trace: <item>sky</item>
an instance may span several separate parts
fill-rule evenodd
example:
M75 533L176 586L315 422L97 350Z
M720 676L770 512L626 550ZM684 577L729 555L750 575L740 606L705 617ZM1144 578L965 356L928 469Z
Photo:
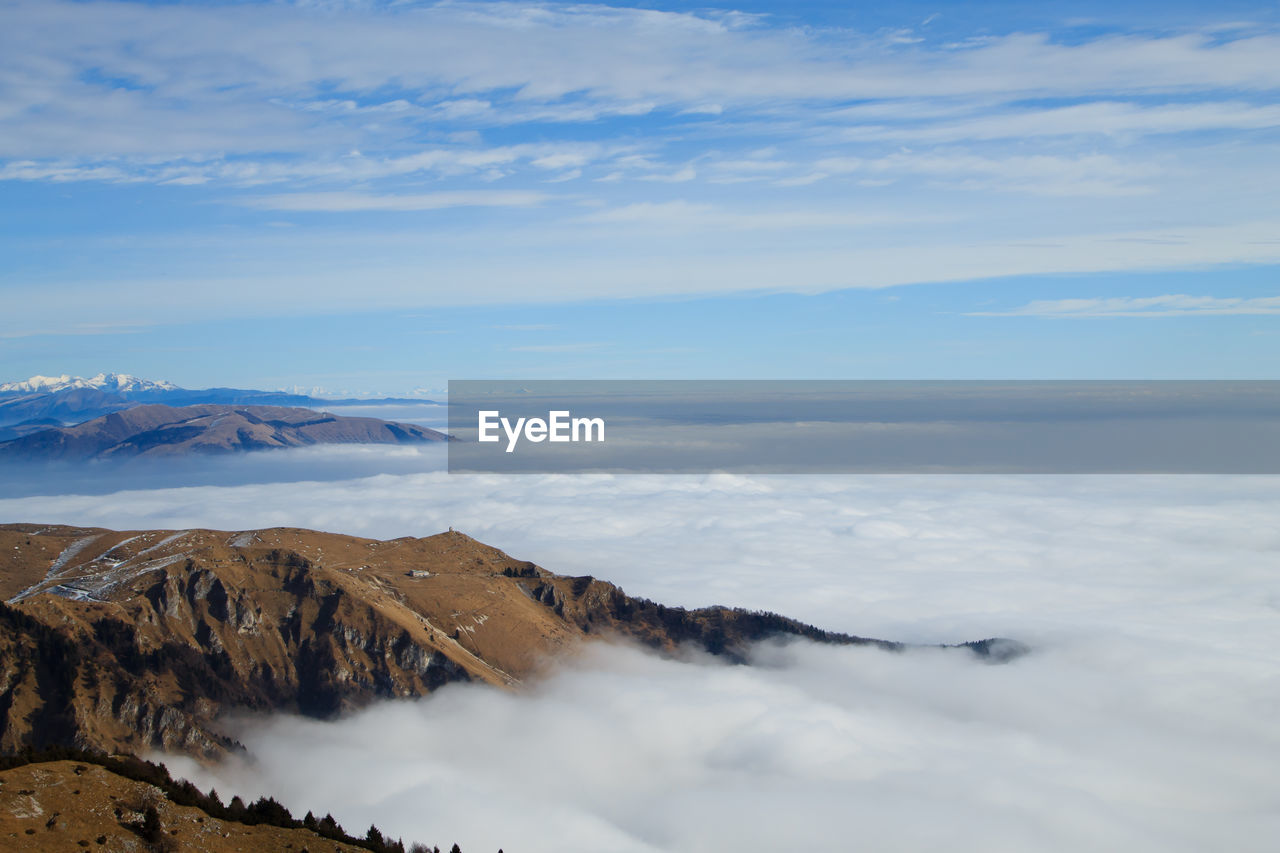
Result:
M1272 2L562 4L506 2L0 2L0 379L117 371L199 387L301 388L348 394L430 394L462 378L1275 378L1280 329L1280 177L1274 167L1280 130L1280 6Z
M983 850L1270 851L1280 827L1275 632L1280 606L1277 566L1280 481L1274 477L743 476L451 475L438 470L299 484L277 466L278 483L129 489L109 496L50 495L0 500L0 518L128 528L297 526L385 538L457 529L561 574L603 576L633 594L687 607L715 603L773 610L834 630L927 645L1003 636L1026 642L1032 652L1006 665L985 665L964 652L928 650L897 654L857 648L757 647L752 667L728 666L696 655L666 661L628 649L597 648L513 695L480 686L449 686L418 702L385 701L331 723L279 715L225 721L251 759L206 768L169 756L170 766L223 795L275 796L300 814L330 811L351 831L375 824L394 836L475 851L622 853L849 849L851 837L870 850ZM320 457L342 458L353 449L322 446L278 459L305 477Z

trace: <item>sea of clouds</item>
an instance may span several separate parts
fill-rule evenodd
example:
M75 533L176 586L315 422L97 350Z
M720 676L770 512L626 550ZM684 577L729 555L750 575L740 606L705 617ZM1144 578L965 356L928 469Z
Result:
M593 574L670 605L726 604L774 610L832 629L915 643L957 642L997 635L1028 642L1033 653L1006 665L986 665L958 651L761 646L749 668L695 655L668 661L628 648L601 647L516 694L455 685L417 702L387 702L333 723L279 716L228 721L252 759L207 769L173 758L171 766L225 795L270 793L298 811L332 812L350 831L375 823L388 834L476 851L935 850L1268 850L1280 832L1280 673L1280 479L1267 477L688 476L450 475L437 470L308 481L308 471L348 471L351 449L295 451L271 461L277 481L0 499L0 519L138 528L301 526L375 537L425 535L452 527L563 574Z

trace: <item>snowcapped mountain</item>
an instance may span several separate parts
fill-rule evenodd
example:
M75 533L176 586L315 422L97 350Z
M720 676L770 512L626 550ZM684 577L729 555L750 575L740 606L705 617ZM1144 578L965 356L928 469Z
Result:
M0 393L9 392L54 392L73 389L89 389L101 391L105 393L117 393L151 391L169 391L180 390L178 386L166 381L155 381L143 379L126 374L100 373L90 378L74 377L66 374L54 377L36 375L26 380L0 384Z
M346 405L408 404L417 405L432 402L418 398L323 398L297 393L230 388L184 389L170 382L146 380L126 374L102 373L88 379L70 376L34 376L26 380L0 384L0 441L6 441L40 429L77 424L142 404L159 404L178 407L196 405L275 406L314 408L329 408Z

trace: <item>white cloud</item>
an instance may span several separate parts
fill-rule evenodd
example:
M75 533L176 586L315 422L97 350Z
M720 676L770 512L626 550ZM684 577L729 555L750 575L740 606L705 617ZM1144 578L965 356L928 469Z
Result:
M204 184L214 182L239 188L288 182L304 184L320 182L335 183L365 182L423 174L444 178L505 176L527 163L542 169L555 168L558 162L586 164L603 161L634 146L604 146L591 143L547 143L490 147L461 144L427 147L410 154L387 156L367 156L356 149L340 156L315 157L307 160L265 160L249 158L217 158L189 161L116 158L97 164L76 160L13 161L0 165L0 180L98 181L119 183L149 181L168 184Z
M43 328L23 327L0 332L0 339L14 339L47 336L55 337L133 334L141 332L147 327L143 324L131 323L73 323L64 325Z
M470 117L488 113L493 106L489 101L472 98L438 102L434 108L438 115L446 119L454 119L462 117Z
M1277 121L1279 35L1265 27L1231 31L991 34L949 45L850 30L783 26L770 17L568 4L160 4L15 0L6 6L7 41L0 55L0 180L115 183L113 203L132 204L131 182L163 183L166 207L109 224L145 236L96 243L87 235L78 252L44 252L17 236L5 248L23 257L0 277L25 314L0 318L1 335L70 322L187 322L194 298L206 317L240 317L247 303L266 316L537 300L543 302L787 290L804 292L1013 276L1277 262L1280 256L1261 230L1273 228L1276 173L1267 136ZM362 217L263 235L258 208L409 211L480 201L529 210L477 220L465 248L419 230L360 232ZM243 206L226 228L211 229L187 207L192 200ZM592 188L593 198L555 196L552 184L573 181ZM656 249L643 224L673 232L678 222L690 228ZM599 204L590 245L580 235L585 204ZM144 242L182 241L163 258Z
M391 150L440 121L482 126L518 122L591 122L607 116L639 116L659 112L697 123L769 116L778 130L799 117L791 132L812 130L812 109L826 107L828 121L848 101L897 102L928 111L948 102L1008 104L1003 113L930 128L854 128L855 133L993 137L1032 125L1110 133L1274 126L1273 105L1249 105L1242 95L1266 95L1280 87L1274 56L1280 49L1280 36L1270 32L1237 33L1113 34L1067 43L1042 34L995 35L950 46L835 30L776 27L767 18L718 13L666 12L582 4L452 3L426 6L349 4L325 10L297 4L240 4L220 7L18 0L7 5L8 40L0 70L0 157L95 161L105 157L183 158L272 153L309 158L356 144ZM1021 107L1016 102L1047 97L1106 99L1057 109ZM1137 106L1118 99L1193 95L1204 102Z
M105 497L49 496L0 501L2 517L134 528L208 526L229 529L279 524L378 536L423 535L453 526L559 572L598 575L657 600L688 605L717 602L775 609L831 628L925 643L1001 634L1031 642L1035 653L1008 666L986 667L955 653L884 654L866 650L799 647L763 652L756 668L732 668L704 660L660 661L623 650L590 656L516 696L470 687L450 688L423 702L383 704L337 724L279 718L235 724L234 731L260 761L245 772L229 766L200 774L224 793L270 791L298 809L332 810L350 829L377 823L394 834L472 849L671 851L764 848L844 849L850 837L871 849L976 849L1190 851L1225 843L1237 850L1266 850L1275 834L1279 744L1269 711L1280 698L1274 649L1280 481L1273 477L671 477L463 476L429 473L302 486L296 483L123 492Z
M687 165L673 171L667 172L650 172L637 175L638 180L665 183L682 183L694 180L697 176L697 172L694 167Z
M935 222L943 220L939 215L908 216L894 212L882 211L803 210L785 209L761 211L746 211L718 208L712 205L683 201L658 202L642 202L595 212L580 218L584 222L607 224L645 225L669 229L705 228L747 230L765 229L770 230L880 227L915 222Z
M589 162L589 158L580 152L561 152L545 155L532 160L532 165L549 170L559 170L584 166Z
M516 352L561 353L581 352L599 349L607 345L602 342L582 342L578 343L568 343L537 345L526 345L511 347L509 351Z
M752 173L765 172L774 172L786 169L794 165L785 161L779 160L753 159L738 159L736 160L721 160L714 163L712 167L719 171Z
M1161 633L1177 633L1188 614L1177 601L1181 588L1164 584L1195 581L1198 596L1211 596L1219 577L1237 563L1253 582L1266 578L1265 560L1280 546L1280 533L1268 521L1279 499L1275 477L977 477L513 476L421 474L399 477L383 475L307 488L288 482L227 488L210 486L99 495L34 497L0 500L0 517L134 528L207 526L228 529L281 525L391 538L455 528L566 574L595 574L619 582L631 592L675 604L700 605L717 602L775 609L832 628L921 642L952 641L983 633L1041 636L1062 622L1103 630L1114 616L1109 603L1117 594L1151 602L1144 626ZM321 448L248 460L277 481L305 480L317 472L365 461L380 472L441 464L434 449ZM1090 597L1091 604L1074 614L1055 603L1071 588ZM1019 603L1007 612L996 595L1007 594ZM1124 574L1124 590L1110 588L1117 572Z
M917 175L929 178L953 188L1023 192L1055 196L1120 196L1150 193L1153 187L1143 183L1159 176L1163 170L1150 162L1134 162L1102 154L1070 156L1046 155L980 156L964 151L937 150L930 152L897 153L874 159L842 157L819 160L815 165L818 174L865 174L890 178Z
M190 769L201 784L249 795L272 794L299 810L331 811L352 828L375 823L393 835L479 850L614 851L844 850L853 838L865 849L1070 851L1120 846L1129 851L1195 851L1228 840L1234 850L1265 851L1274 825L1272 763L1280 755L1256 704L1271 692L1232 692L1267 670L1260 662L1214 673L1208 660L1179 648L1110 637L1064 642L1010 667L988 667L953 653L888 653L802 646L762 652L764 666L753 669L661 661L623 650L597 653L518 697L482 688L448 688L425 702L385 704L333 725L280 717L232 727L259 762L247 768ZM1204 691L1220 691L1208 710Z
M855 126L842 131L842 137L851 140L889 140L944 143L948 142L1099 134L1112 136L1166 134L1200 131L1247 130L1280 127L1280 107L1272 105L1260 106L1237 102L1175 104L1148 106L1130 103L1100 101L1042 110L1002 111L992 115L981 115L958 121L911 123L895 126L877 125ZM849 109L840 115L847 119L856 117L859 113Z
M546 179L544 183L560 183L575 180L583 175L582 169L573 169L571 170Z
M255 197L243 200L246 205L272 210L342 212L377 211L416 211L460 207L526 207L535 206L549 199L545 194L523 191L498 191L464 190L415 194L385 195L337 191L333 192L295 193Z
M1150 297L1122 297L1039 300L1009 311L999 312L970 312L969 316L1023 316L1077 318L1119 317L1176 317L1199 316L1280 315L1280 297L1216 297L1173 294Z
M855 245L773 245L757 240L727 244L698 240L669 240L656 255L650 242L636 237L634 222L596 223L599 234L584 242L581 222L543 226L493 253L478 237L475 251L458 251L463 237L436 238L417 232L381 234L356 240L274 228L267 236L192 235L187 244L230 245L237 249L234 269L217 266L202 275L103 275L101 269L80 279L45 274L41 281L14 280L6 285L11 299L21 301L23 313L0 316L0 335L68 325L67 305L101 325L137 325L190 320L194 292L204 317L241 317L247 304L260 316L523 302L552 303L591 299L733 293L756 291L814 293L851 288L881 288L923 282L963 281L1006 276L1129 270L1174 269L1225 263L1280 263L1280 244L1273 239L1280 225L1266 220L1229 225L1092 233L1045 233L964 243L913 228L888 240L875 238L876 231L850 228L850 235L868 234ZM757 212L728 217L736 232L767 233L768 214ZM771 230L790 233L782 219ZM696 209L685 214L716 217ZM717 234L707 226L697 236Z

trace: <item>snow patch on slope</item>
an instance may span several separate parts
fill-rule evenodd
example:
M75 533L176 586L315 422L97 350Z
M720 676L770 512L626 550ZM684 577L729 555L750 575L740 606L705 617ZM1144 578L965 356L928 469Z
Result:
M30 596L51 580L56 577L63 568L89 545L100 537L95 535L77 540L62 551L52 562L48 571L43 579L13 596L7 603L12 604Z

